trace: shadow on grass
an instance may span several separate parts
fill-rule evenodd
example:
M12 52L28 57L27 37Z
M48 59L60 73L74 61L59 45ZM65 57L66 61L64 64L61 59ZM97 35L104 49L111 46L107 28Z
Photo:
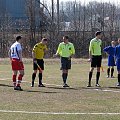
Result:
M7 87L14 87L12 85L0 84L0 86Z
M109 88L116 89L120 89L120 87L114 86L116 87L107 87Z
M67 87L65 88L61 87L57 87L53 86L55 87L51 86L47 87L49 86L45 87L48 88L55 89L68 90L79 90L77 88Z
M32 93L36 92L34 93L59 93L60 92L55 92L51 91L51 92L50 91L48 92L49 91L44 92L44 91L32 90L25 90L25 89L21 92L27 92Z

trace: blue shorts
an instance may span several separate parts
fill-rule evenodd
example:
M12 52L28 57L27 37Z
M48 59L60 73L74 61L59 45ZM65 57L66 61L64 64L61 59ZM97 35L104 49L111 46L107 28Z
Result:
M116 61L117 71L120 71L120 59L116 59Z
M113 56L108 56L108 66L115 66L115 61Z

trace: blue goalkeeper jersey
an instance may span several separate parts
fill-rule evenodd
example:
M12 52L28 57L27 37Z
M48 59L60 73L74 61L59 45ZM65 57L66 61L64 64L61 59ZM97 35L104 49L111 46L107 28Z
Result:
M109 46L107 47L106 47L102 50L107 53L108 53L109 56L113 56L114 58L115 51L115 47Z
M120 45L117 45L115 48L115 55L116 59L120 59Z
M106 47L102 50L108 54L108 66L115 66L115 62L114 58L115 52L115 47L110 46Z

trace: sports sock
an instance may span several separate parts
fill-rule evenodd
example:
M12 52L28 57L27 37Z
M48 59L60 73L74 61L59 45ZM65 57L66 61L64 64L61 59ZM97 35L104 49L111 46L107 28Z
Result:
M100 74L100 72L97 72L96 77L96 83L97 85L99 80Z
M12 77L14 88L16 85L16 79L17 75L13 75Z
M66 84L67 76L69 74L65 73L62 73L62 76L64 84Z
M17 87L18 85L19 87L22 80L23 75L21 74L19 74L17 83Z
M42 84L42 73L39 73L39 85Z
M93 72L89 72L89 83L87 84L91 85L91 81Z
M111 68L111 77L112 77L114 72L114 68Z
M36 77L36 73L33 73L32 76L32 85L34 85L34 82Z
M118 74L118 82L120 85L120 74Z
M108 78L110 74L110 67L109 69L108 67L107 72Z

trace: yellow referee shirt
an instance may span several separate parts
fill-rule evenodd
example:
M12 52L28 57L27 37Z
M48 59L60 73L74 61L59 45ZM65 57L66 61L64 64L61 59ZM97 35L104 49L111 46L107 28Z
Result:
M102 54L101 52L101 48L102 42L100 39L93 38L95 39L93 39L90 41L89 52L91 52L92 55L98 56Z
M74 54L75 54L75 52L74 45L72 43L68 42L68 44L66 44L63 42L61 43L60 43L58 47L57 52L61 57L69 57Z
M36 60L37 59L43 59L44 55L44 51L47 50L47 46L43 44L42 43L42 42L38 43L34 46L32 53L33 52L34 52Z

